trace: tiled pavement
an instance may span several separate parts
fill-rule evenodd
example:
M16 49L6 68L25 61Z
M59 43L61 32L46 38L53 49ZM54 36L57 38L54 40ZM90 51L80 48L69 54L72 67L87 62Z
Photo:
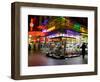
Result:
M69 65L82 64L87 64L88 62L87 58L88 59L86 54L84 59L83 60L82 56L75 57L62 59L56 59L51 57L47 57L43 55L37 54L39 53L32 55L32 53L31 53L28 58L28 65L31 66L42 66L55 65Z

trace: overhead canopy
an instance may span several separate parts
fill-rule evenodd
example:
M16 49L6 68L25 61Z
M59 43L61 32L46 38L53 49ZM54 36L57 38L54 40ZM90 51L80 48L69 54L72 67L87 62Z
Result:
M29 30L29 34L33 35L34 36L43 36L48 35L52 33L58 32L62 33L66 33L66 30L71 30L81 33L87 33L88 32L87 23L87 18L85 17L71 17L57 16L39 16L29 15L29 26L30 28L30 23L35 23L31 25L34 25L32 29L34 30L30 32ZM33 20L34 18L34 22Z

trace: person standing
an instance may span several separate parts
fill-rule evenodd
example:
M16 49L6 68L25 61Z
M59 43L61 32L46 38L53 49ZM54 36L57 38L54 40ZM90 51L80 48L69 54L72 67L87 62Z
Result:
M28 49L29 53L31 50L31 46L32 45L28 44Z
M81 47L82 49L82 55L83 59L84 59L86 52L85 48L86 50L86 44L84 42Z

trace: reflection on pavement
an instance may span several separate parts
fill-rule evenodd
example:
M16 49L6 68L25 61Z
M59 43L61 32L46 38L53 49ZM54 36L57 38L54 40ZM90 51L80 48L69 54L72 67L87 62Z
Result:
M28 60L28 66L45 66L58 65L69 65L82 64L87 64L87 56L86 54L85 59L81 58L83 57L81 56L70 58L61 59L57 59L50 57L48 57L44 55L41 55L37 53L38 54L31 55L33 54L29 55Z

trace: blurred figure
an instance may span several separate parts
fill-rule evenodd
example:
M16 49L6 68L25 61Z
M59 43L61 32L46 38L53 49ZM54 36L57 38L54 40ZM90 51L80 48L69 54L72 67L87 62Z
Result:
M81 47L82 49L82 55L83 59L84 59L86 52L85 48L86 50L86 44L84 42Z
M32 45L28 44L28 51L31 51L31 46Z

